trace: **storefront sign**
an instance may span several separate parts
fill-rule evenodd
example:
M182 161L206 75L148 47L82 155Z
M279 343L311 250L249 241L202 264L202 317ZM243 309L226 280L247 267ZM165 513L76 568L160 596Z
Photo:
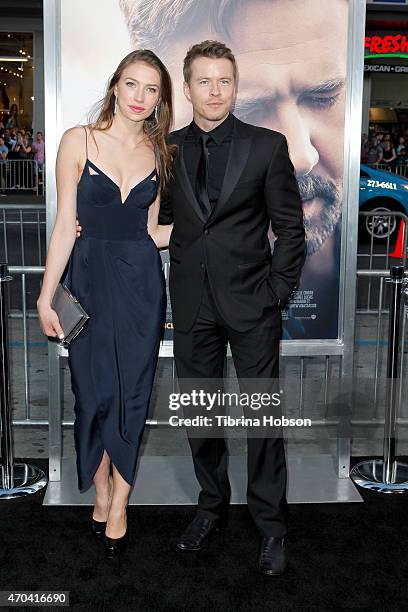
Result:
M400 34L396 34L394 35L379 36L375 35L365 37L365 45L366 52L365 59L383 57L393 57L408 58L408 40L407 36Z
M365 72L374 72L391 73L408 74L408 66L393 65L365 64L364 69Z

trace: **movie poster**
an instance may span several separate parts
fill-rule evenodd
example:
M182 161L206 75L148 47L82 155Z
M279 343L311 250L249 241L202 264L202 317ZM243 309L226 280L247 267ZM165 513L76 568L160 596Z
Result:
M175 129L192 121L191 108L183 93L182 62L188 47L205 39L217 39L226 43L236 56L239 72L238 94L234 114L243 121L282 132L287 138L291 158L294 165L302 198L307 239L307 258L299 285L283 315L284 339L318 340L338 338L341 223L343 187L344 127L349 4L347 0L184 0L87 0L62 2L62 113L64 129L86 121L87 113L94 103L103 96L108 79L124 55L136 48L149 48L156 52L169 69L173 79L176 117ZM165 339L172 340L171 307L168 299ZM169 263L167 252L162 252L164 271L168 281Z

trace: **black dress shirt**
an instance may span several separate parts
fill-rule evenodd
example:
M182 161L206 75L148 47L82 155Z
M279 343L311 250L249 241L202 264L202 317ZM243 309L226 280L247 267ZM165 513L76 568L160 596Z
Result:
M190 125L189 130L184 143L184 160L186 168L193 190L195 189L196 179L199 161L201 155L200 134L207 134L212 137L207 146L209 155L208 190L208 194L212 209L216 204L219 197L224 177L229 154L229 150L232 138L233 117L230 113L227 118L218 126L213 130L209 132L205 132L193 121Z

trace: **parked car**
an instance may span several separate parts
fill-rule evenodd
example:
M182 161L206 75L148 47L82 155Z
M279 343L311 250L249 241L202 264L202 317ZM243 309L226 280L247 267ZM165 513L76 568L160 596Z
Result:
M390 240L396 238L399 222L397 217L384 215L384 213L395 212L401 212L408 216L408 179L387 171L381 170L365 165L361 165L360 174L360 188L359 203L360 211L374 211L380 213L375 216L360 217L360 237L371 239L372 235L376 241L386 239L390 236Z

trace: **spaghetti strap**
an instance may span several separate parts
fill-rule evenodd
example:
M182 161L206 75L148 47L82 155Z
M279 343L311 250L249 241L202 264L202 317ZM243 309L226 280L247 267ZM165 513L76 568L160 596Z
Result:
M88 139L87 130L85 126L83 126L85 131L86 139L86 157L88 160Z

